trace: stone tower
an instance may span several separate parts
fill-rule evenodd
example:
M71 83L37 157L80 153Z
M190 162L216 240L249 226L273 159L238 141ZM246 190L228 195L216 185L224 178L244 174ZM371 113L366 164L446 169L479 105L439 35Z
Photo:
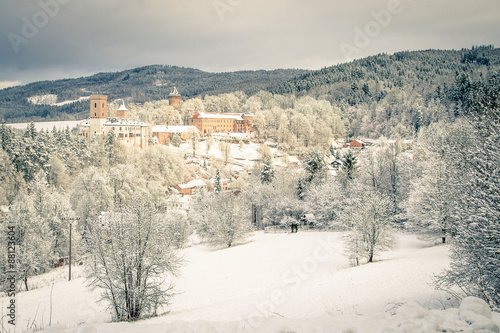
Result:
M128 110L123 102L121 107L117 110L117 118L128 118Z
M104 135L104 125L106 121L107 117L107 96L97 95L91 95L90 98L90 119L89 126L90 124L89 133L89 138L95 135Z
M169 96L169 105L170 105L177 109L177 110L180 109L180 104L181 96L177 90L175 86L170 93Z

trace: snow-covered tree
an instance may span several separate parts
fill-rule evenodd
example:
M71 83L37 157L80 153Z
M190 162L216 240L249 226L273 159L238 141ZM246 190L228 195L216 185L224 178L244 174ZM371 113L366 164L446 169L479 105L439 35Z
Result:
M193 204L193 208L190 212L190 219L197 227L197 231L202 238L214 245L223 245L230 247L237 242L243 241L251 230L250 206L241 196L237 196L228 190L217 195L200 195Z
M342 212L342 219L346 226L350 231L345 240L347 250L350 259L359 262L359 257L366 256L368 262L372 262L376 254L381 251L391 248L395 242L391 227L390 210L391 204L390 199L384 196L370 188L359 188L354 195L349 198L350 206Z
M304 203L296 196L296 189L297 179L301 178L304 174L304 170L293 170L288 169L284 170L276 170L275 176L271 183L262 184L259 174L254 174L248 178L248 186L244 194L247 198L247 202L252 202L262 207L263 221L264 225L279 225L283 215L287 215L292 216L297 219L304 213Z
M412 225L425 231L436 233L441 236L442 243L446 242L447 237L453 229L457 206L458 190L455 177L455 171L437 156L425 162L425 164L422 177L414 179L411 189L407 204L407 213Z
M324 154L316 150L313 150L308 154L306 158L303 162L303 167L306 172L306 177L299 179L297 188L296 189L297 194L300 199L304 199L305 192L310 184L314 181L318 182L324 180L327 174L328 167L325 158Z
M459 172L458 178L461 182L461 190L459 194L460 204L457 211L459 216L455 227L456 237L451 246L451 260L450 269L438 279L438 286L445 288L452 288L456 285L467 294L481 297L492 307L496 308L500 307L500 200L500 124L500 75L494 74L489 79L487 84L479 83L475 84L469 100L464 101L467 116L470 121L469 127L462 122L453 127L450 133L452 140L446 148L444 156L450 161L454 161L456 168Z
M188 219L186 215L179 212L169 212L166 217L167 230L168 234L168 238L173 246L178 249L183 248L189 236L190 228Z
M308 175L308 181L311 182L315 178L324 178L328 169L324 154L316 150L313 150L308 154L306 158L303 162L304 169Z
M261 171L260 178L262 183L271 183L274 177L275 172L275 168L273 167L272 166L272 159L269 157L265 157L263 160L263 170Z
M26 290L29 290L28 279L33 276L43 273L50 267L52 256L51 249L54 239L50 232L48 225L40 215L36 208L39 203L36 203L37 198L35 198L24 191L21 191L16 198L13 203L10 217L15 226L16 234L16 250L17 264L16 268L20 278L23 282Z
M394 221L403 219L402 213L403 211L403 202L407 199L413 162L408 154L403 154L402 142L398 141L394 143L390 143L382 138L380 146L368 149L359 161L359 170L358 174L363 183L391 199L392 205L392 213Z
M180 135L181 134L175 133L172 136L172 138L171 142L174 147L179 147L182 142Z
M115 319L121 321L137 320L144 317L155 315L160 308L168 303L172 295L172 284L167 282L168 275L176 272L180 265L180 258L172 247L170 236L163 214L159 213L152 205L140 197L137 197L119 211L114 210L100 219L94 220L90 235L90 250L96 258L94 263L87 266L89 270L88 280L89 286L103 290L102 298L110 303Z
M109 184L109 180L105 172L94 167L90 167L77 177L72 184L71 189L71 201L72 207L75 212L81 219L83 229L85 230L80 231L84 233L90 230L90 226L89 222L96 218L101 212L106 211L110 208L113 202L113 192Z
M24 182L21 175L15 171L15 169L9 158L8 154L4 151L0 149L0 205L9 205L14 199L19 189L23 186Z
M56 187L60 187L64 189L68 189L70 182L70 177L68 173L67 169L63 162L60 158L56 156L52 156L49 160L48 164L47 173L47 178L50 184L54 185Z
M310 185L304 197L305 204L308 213L314 213L318 226L323 227L330 227L334 228L338 227L336 221L342 205L342 192L338 182L329 179L322 182L316 182Z
M358 160L356 155L353 151L349 150L343 156L341 160L342 165L341 166L341 175L344 180L344 182L349 182L353 180L356 174L356 172L358 168Z
M119 142L118 141L113 128L111 128L107 134L105 139L104 146L107 156L109 165L114 165L120 162L121 158L121 151L122 147L121 147Z
M113 205L118 206L126 204L133 196L146 191L145 186L145 182L139 173L139 172L133 165L129 165L119 164L121 165L116 165L107 170L106 178L111 191Z
M175 185L184 182L188 173L184 165L184 162L181 156L164 146L156 145L143 149L137 154L133 160L133 163L140 172L143 178L147 181L156 181L167 187Z
M214 187L215 193L220 193L222 191L221 182L221 178L219 169L217 169L216 172L214 183Z

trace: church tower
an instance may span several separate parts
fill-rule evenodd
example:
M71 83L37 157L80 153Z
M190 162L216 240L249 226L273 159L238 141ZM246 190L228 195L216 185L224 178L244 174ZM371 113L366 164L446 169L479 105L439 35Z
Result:
M120 118L128 118L128 110L125 105L123 100L122 106L117 110L117 117Z
M181 96L177 90L175 86L170 93L169 96L169 105L174 107L175 109L179 110L180 108L180 104Z
M89 138L95 135L104 135L104 124L106 123L107 115L107 96L97 95L91 95L90 98L90 121Z

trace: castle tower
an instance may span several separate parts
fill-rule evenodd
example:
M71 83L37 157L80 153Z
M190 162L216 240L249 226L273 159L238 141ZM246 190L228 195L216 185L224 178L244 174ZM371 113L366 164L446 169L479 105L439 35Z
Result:
M91 95L90 98L90 119L89 138L95 135L101 135L105 134L104 131L104 125L106 121L107 117L107 96L99 95Z
M117 117L120 118L128 118L128 110L125 106L124 102L123 102L121 107L117 110Z
M180 104L181 96L177 90L175 86L170 93L169 96L169 104L175 108L178 109L180 109Z

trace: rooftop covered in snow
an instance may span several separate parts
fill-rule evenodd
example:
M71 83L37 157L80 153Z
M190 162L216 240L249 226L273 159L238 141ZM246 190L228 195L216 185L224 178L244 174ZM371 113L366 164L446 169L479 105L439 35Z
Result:
M173 126L157 125L152 127L152 132L155 133L199 133L199 130L194 126Z

